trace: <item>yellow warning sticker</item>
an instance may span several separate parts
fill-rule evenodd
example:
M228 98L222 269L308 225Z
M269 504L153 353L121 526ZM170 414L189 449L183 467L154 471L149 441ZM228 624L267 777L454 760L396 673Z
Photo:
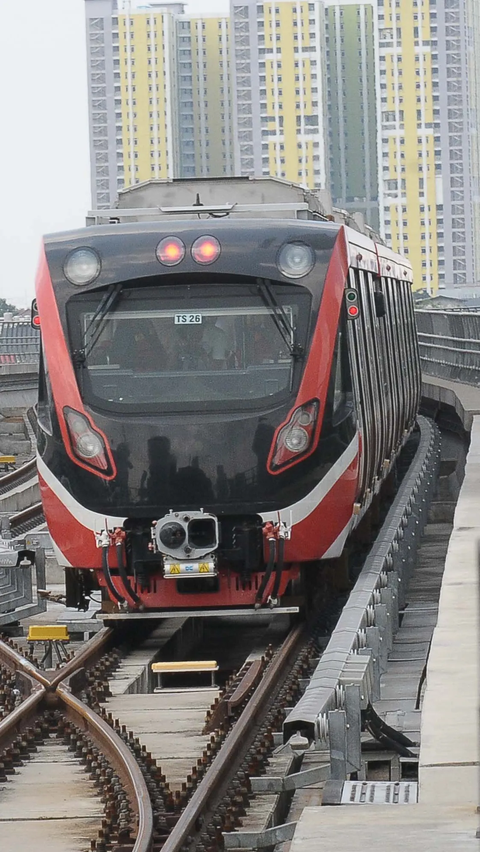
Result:
M210 573L210 567L208 563L200 563L199 566L199 573Z
M174 574L180 574L181 572L180 565L178 564L172 564L170 567L169 573L173 575Z

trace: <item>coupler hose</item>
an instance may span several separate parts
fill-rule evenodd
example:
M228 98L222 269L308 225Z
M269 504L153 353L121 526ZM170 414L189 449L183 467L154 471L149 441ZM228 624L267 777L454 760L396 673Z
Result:
M275 561L276 549L276 539L272 537L268 538L269 555L266 570L259 588L256 595L255 602L255 610L261 607L266 587L271 577Z
M142 601L131 585L127 573L123 558L123 546L121 541L116 540L116 549L118 569L124 586L127 593L136 604L140 604Z
M278 540L278 553L274 585L272 592L270 596L270 601L275 605L277 600L284 564L285 540L284 536L280 536Z
M124 597L118 592L112 580L109 567L108 560L108 546L102 546L102 567L103 573L108 589L113 597L117 600L118 603L124 603L125 601Z

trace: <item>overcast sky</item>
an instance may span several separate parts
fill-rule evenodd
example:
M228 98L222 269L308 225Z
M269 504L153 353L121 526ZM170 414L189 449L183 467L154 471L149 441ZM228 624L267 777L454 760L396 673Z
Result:
M20 307L28 305L33 297L35 273L41 239L44 233L81 226L90 203L88 128L85 55L84 0L2 0L2 18L0 30L0 86L1 104L0 161L3 165L0 187L0 295ZM189 13L228 12L228 0L189 0Z

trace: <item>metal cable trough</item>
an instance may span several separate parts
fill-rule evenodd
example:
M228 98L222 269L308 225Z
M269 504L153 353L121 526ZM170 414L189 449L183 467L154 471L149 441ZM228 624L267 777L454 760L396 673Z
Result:
M284 743L297 732L320 744L329 742L332 761L332 777L341 778L360 768L361 758L360 740L361 716L379 695L380 676L386 669L386 662L399 621L399 609L403 608L405 590L415 562L415 554L427 517L428 503L433 493L439 461L439 435L437 427L423 417L419 417L420 439L416 457L407 473L328 644L302 697L286 718L283 729Z

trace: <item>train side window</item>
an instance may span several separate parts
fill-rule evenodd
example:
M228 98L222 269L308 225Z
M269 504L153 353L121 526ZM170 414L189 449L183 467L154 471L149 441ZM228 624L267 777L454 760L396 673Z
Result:
M44 355L43 344L40 347L39 376L39 386L37 412L37 417L38 423L41 429L48 434L52 436L53 430L51 416L53 402L53 398L47 363Z

